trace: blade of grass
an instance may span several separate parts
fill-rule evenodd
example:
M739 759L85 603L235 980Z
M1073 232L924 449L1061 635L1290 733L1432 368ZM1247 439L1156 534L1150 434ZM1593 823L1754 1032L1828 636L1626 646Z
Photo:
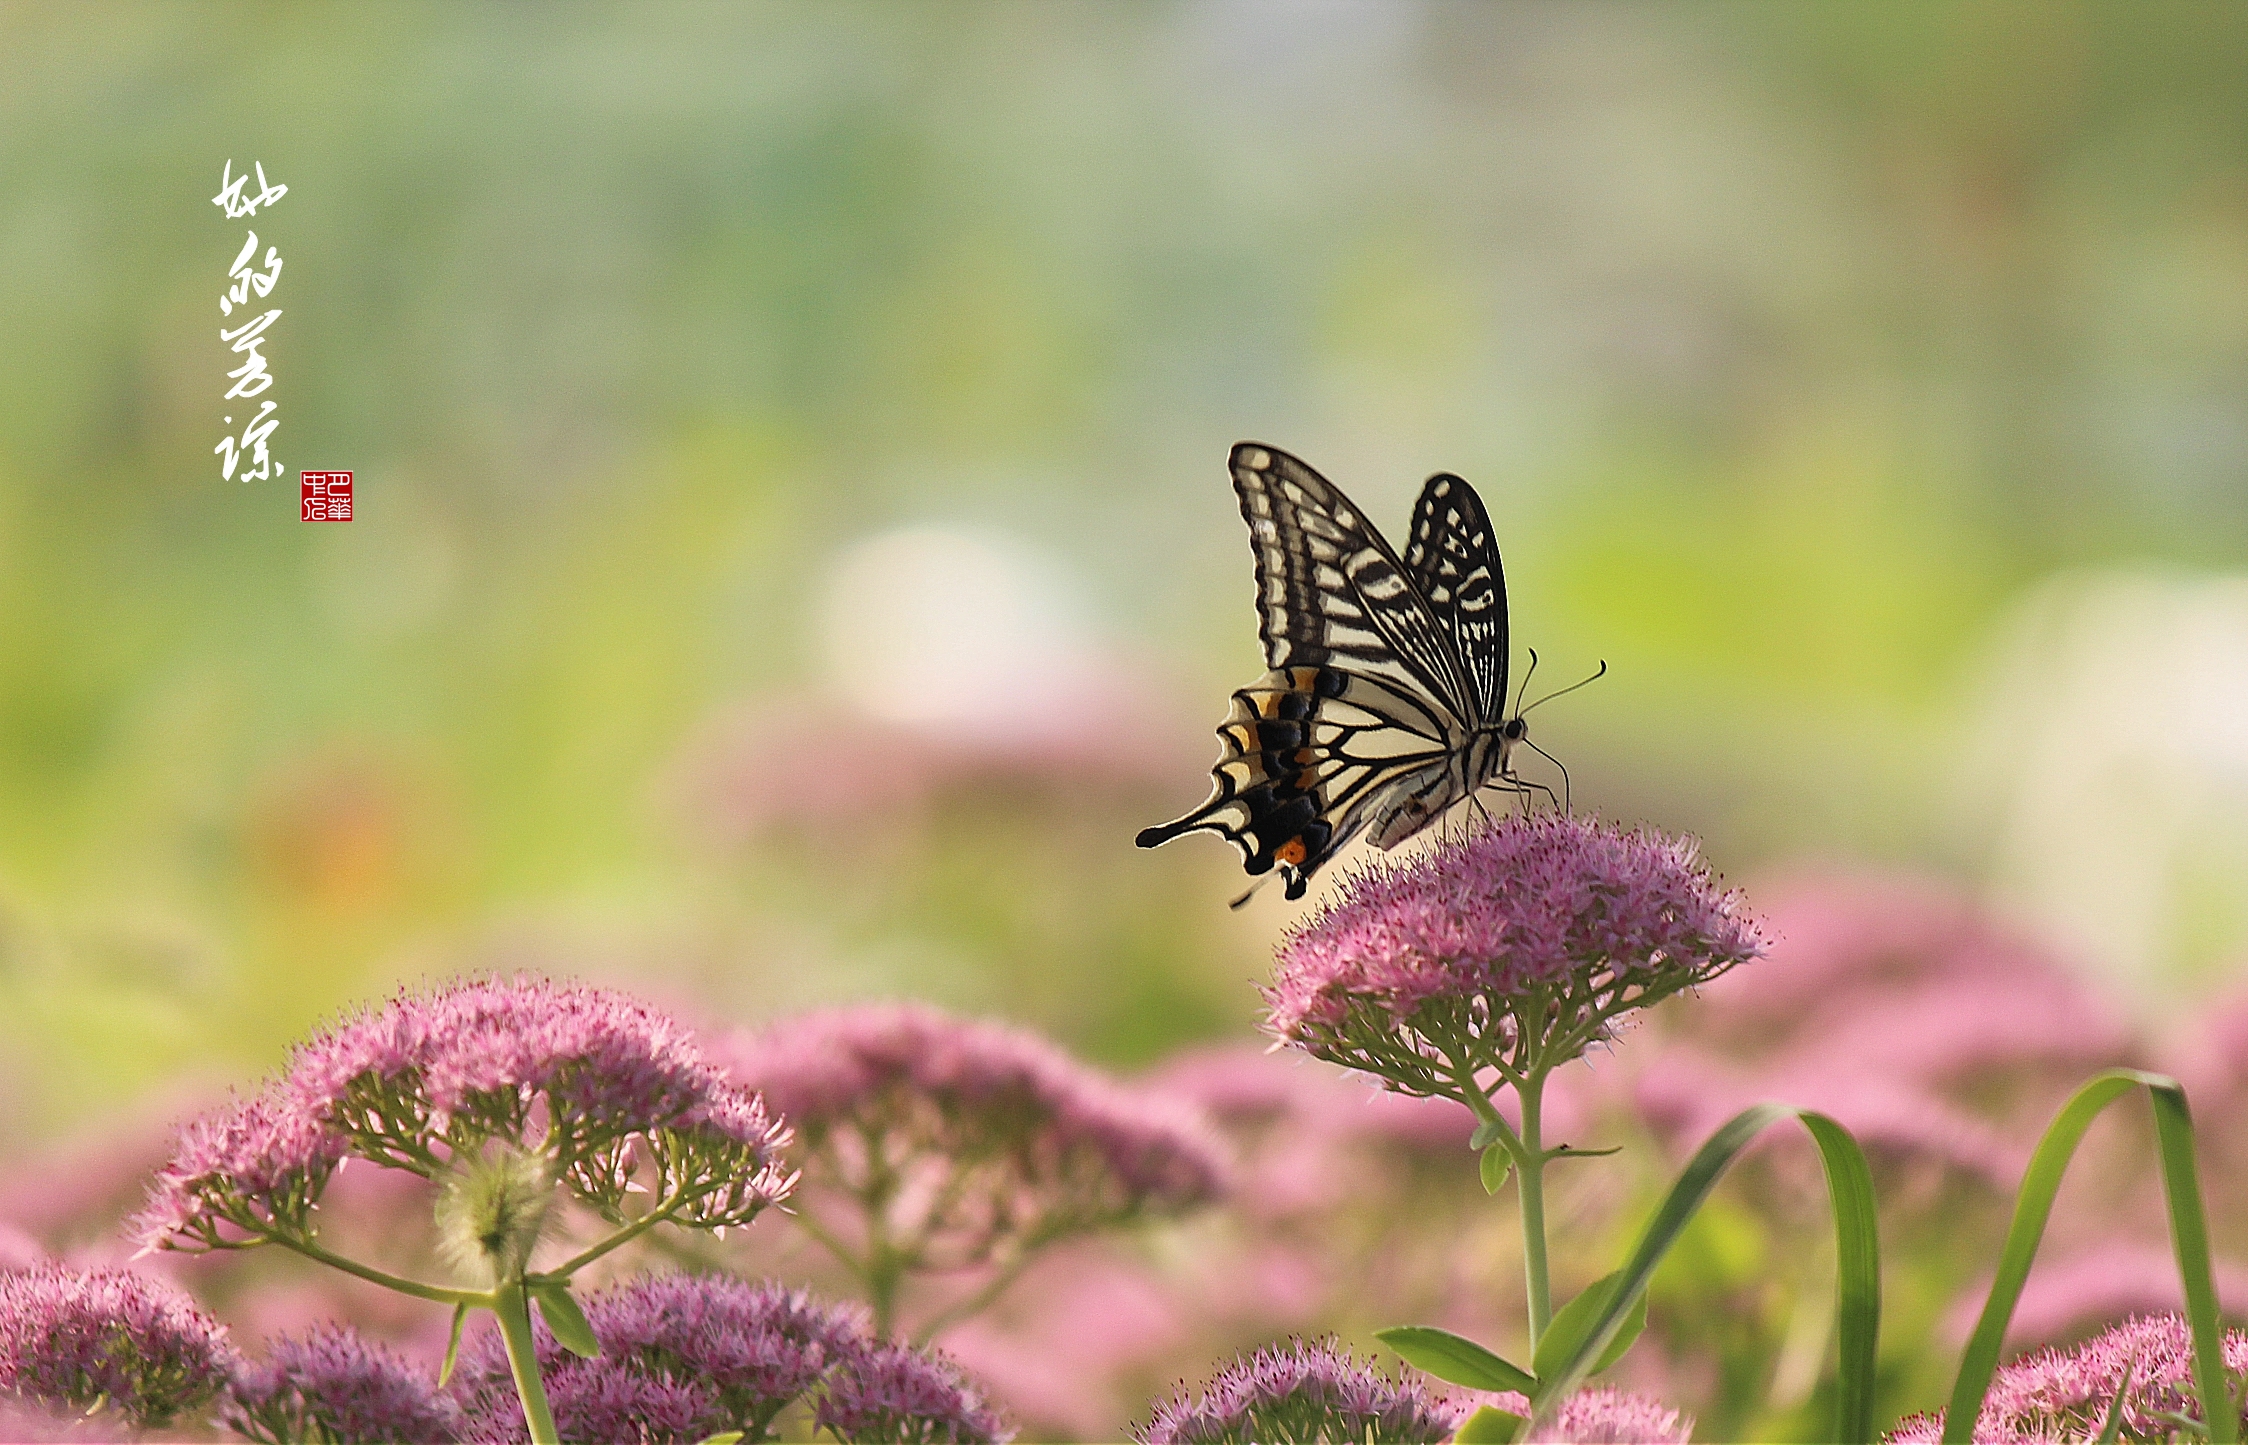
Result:
M2211 1445L2237 1445L2240 1423L2226 1387L2205 1216L2199 1185L2190 1112L2182 1086L2168 1076L2120 1068L2101 1072L2077 1090L2057 1114L2034 1151L2025 1173L1987 1303L1965 1350L1947 1411L1943 1440L1949 1445L1967 1443L1995 1372L2006 1329L2023 1288L2065 1171L2090 1123L2114 1101L2142 1087L2152 1103L2175 1256L2179 1266L2194 1347L2194 1374Z
M1687 1165L1658 1208L1619 1274L1618 1283L1580 1342L1539 1384L1532 1401L1534 1417L1544 1416L1581 1383L1624 1325L1658 1266L1721 1177L1752 1140L1773 1123L1790 1117L1802 1122L1820 1150L1835 1220L1839 1280L1836 1307L1840 1352L1835 1439L1848 1445L1869 1445L1873 1438L1872 1395L1880 1306L1878 1239L1871 1175L1863 1154L1848 1131L1825 1115L1769 1102L1741 1112L1712 1135Z

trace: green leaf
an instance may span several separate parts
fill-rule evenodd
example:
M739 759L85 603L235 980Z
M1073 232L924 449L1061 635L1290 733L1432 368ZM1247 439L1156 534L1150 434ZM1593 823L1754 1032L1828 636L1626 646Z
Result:
M2107 1415L2097 1439L2097 1445L2117 1445L2123 1425L2123 1408L2132 1380L2136 1363L2135 1359L2128 1363L2113 1397Z
M2026 1169L1986 1306L1965 1349L1947 1412L1944 1442L1966 1442L1995 1371L2006 1328L2020 1296L2066 1168L2091 1121L2116 1100L2140 1088L2147 1089L2152 1107L2175 1256L2179 1266L2194 1349L2194 1374L2211 1445L2237 1445L2240 1421L2227 1393L2206 1222L2198 1178L2191 1116L2183 1088L2169 1076L2118 1068L2097 1073L2065 1103L2041 1139Z
M589 1323L570 1293L567 1281L557 1279L525 1284L527 1291L537 1303L541 1314L558 1343L573 1353L588 1358L598 1356L601 1348Z
M1487 1194L1495 1195L1505 1183L1511 1168L1511 1157L1502 1144L1492 1144L1483 1150L1479 1163L1481 1180Z
M1528 1395L1538 1384L1533 1376L1467 1338L1436 1327L1402 1326L1377 1331L1375 1336L1409 1363L1452 1384L1493 1391L1513 1390Z
M1820 1150L1836 1226L1838 1279L1836 1311L1840 1359L1837 1384L1837 1418L1831 1438L1849 1445L1869 1445L1873 1439L1872 1394L1880 1302L1877 1231L1871 1177L1862 1151L1847 1131L1826 1116L1780 1104L1762 1104L1737 1114L1703 1145L1667 1193L1622 1269L1610 1278L1616 1282L1589 1311L1593 1316L1562 1360L1540 1373L1532 1417L1545 1416L1610 1356L1609 1350L1639 1308L1653 1273L1726 1170L1753 1139L1771 1124L1787 1117L1801 1121Z
M1543 1378L1569 1360L1581 1344L1588 1329L1599 1316L1620 1279L1620 1271L1596 1281L1556 1314L1538 1343L1532 1370ZM1613 1365L1639 1336L1646 1325L1646 1293L1642 1290L1607 1346L1586 1374L1597 1374Z
M720 1432L704 1438L698 1445L737 1445L745 1437L745 1432L737 1429Z
M1456 1445L1512 1445L1525 1422L1525 1418L1486 1404L1480 1407L1461 1424L1452 1438Z
M442 1361L438 1382L440 1390L446 1385L455 1369L464 1326L469 1307L465 1302L456 1305L451 1321L448 1342Z
M1471 1136L1470 1147L1477 1150L1482 1150L1491 1146L1501 1138L1507 1128L1503 1121L1498 1119L1490 1119L1479 1124Z

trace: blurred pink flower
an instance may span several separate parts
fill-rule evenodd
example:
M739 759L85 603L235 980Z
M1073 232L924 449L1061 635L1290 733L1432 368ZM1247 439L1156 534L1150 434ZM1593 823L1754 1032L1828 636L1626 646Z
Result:
M1334 1068L1290 1051L1276 1051L1247 1044L1195 1048L1175 1056L1146 1077L1149 1088L1184 1099L1208 1113L1232 1142L1241 1161L1236 1206L1257 1216L1274 1217L1334 1206L1362 1187L1366 1170L1382 1168L1382 1153L1417 1155L1473 1173L1475 1157L1467 1146L1477 1124L1473 1112L1456 1100L1396 1093L1371 1076ZM1581 1142L1612 1082L1609 1072L1565 1067L1555 1073L1544 1095L1547 1137ZM1503 1116L1518 1122L1519 1105L1510 1092L1495 1102Z
M2182 1317L2174 1314L2131 1319L2068 1349L2043 1349L2004 1365L1996 1372L1972 1433L1975 1442L2095 1441L2127 1374L2130 1384L2123 1394L2122 1439L2136 1441L2175 1439L2179 1429L2167 1416L2201 1417L2193 1382L2190 1334ZM1936 1445L1943 1433L1943 1411L1904 1419L1885 1439L1892 1445ZM2248 1335L2227 1330L2223 1346L2224 1369L2235 1376L2248 1367Z
M985 1287L996 1289L1035 1252L1069 1235L1189 1210L1217 1198L1231 1168L1226 1149L1200 1112L1172 1097L1115 1082L1027 1031L950 1016L927 1006L899 1004L837 1009L786 1019L734 1044L737 1075L784 1110L798 1131L805 1187L800 1203L809 1229L855 1271L875 1306L878 1334L890 1331L904 1279L944 1271L992 1271ZM943 1322L989 1302L970 1292L929 1318Z
M1761 1101L1777 1100L1827 1113L1845 1126L1869 1149L1929 1158L2007 1191L2019 1182L2029 1149L1999 1128L1913 1083L1854 1068L1846 1057L1827 1064L1808 1058L1752 1070L1739 1069L1690 1047L1673 1047L1645 1064L1637 1082L1636 1099L1647 1125L1682 1150L1695 1147L1733 1115Z
M1827 1111L1869 1144L1937 1162L2009 1192L2018 1182L2036 1126L2088 1069L2132 1060L2135 1040L2118 1015L2059 963L1955 892L1933 882L1829 875L1767 891L1774 940L1769 967L1733 972L1705 989L1702 1007L1673 1020L1673 1042L1646 1062L1635 1089L1642 1115L1657 1132L1688 1148L1737 1110L1765 1098Z
M2175 1258L2165 1245L2109 1240L2067 1259L2040 1259L2030 1273L2007 1329L2007 1343L2018 1347L2067 1339L2093 1324L2122 1317L2173 1312L2183 1307L2183 1294ZM1966 1341L1987 1298L1990 1281L1987 1276L1961 1295L1946 1316L1947 1334L1956 1342ZM2238 1304L2248 1300L2248 1268L2221 1260L2213 1263L2218 1298Z
M1603 1386L1582 1389L1562 1402L1548 1421L1524 1438L1525 1445L1562 1442L1566 1445L1686 1445L1692 1434L1694 1417L1650 1397ZM1479 1404L1527 1417L1530 1411L1529 1400L1516 1391L1475 1393L1462 1418Z
M0 1224L0 1271L23 1269L39 1261L46 1253L34 1238L11 1225Z
M0 1390L28 1401L85 1411L117 1409L140 1428L157 1428L209 1401L230 1379L241 1361L224 1326L185 1293L161 1279L125 1269L76 1270L51 1262L0 1275Z
M1795 1045L1853 1059L1881 1059L1884 1070L1928 1082L1952 1082L1979 1070L2043 1060L2071 1070L2127 1061L2135 1041L2118 1016L2045 949L2003 924L1957 890L1931 880L1831 874L1762 889L1774 937L1768 967L1734 973L1704 990L1708 1007L1694 1011L1693 1032L1765 1054Z
M1037 1423L1043 1438L1098 1439L1113 1436L1118 1421L1140 1402L1120 1397L1117 1381L1138 1371L1146 1362L1175 1354L1208 1320L1195 1314L1191 1301L1149 1269L1085 1242L1056 1251L1026 1279L1022 1300L1005 1323L988 1316L966 1321L946 1337L947 1348L1026 1421Z
M706 724L675 765L667 788L687 824L728 843L744 843L776 829L846 830L908 817L948 790L993 787L1018 791L1045 783L1078 795L1086 786L1120 788L1163 783L1198 765L1200 751L1183 752L1173 740L1183 735L1154 715L1147 690L1121 669L1099 672L1099 698L1080 695L1065 714L1049 718L1014 717L1006 727L932 729L878 719L835 699L814 695L784 696L738 707Z

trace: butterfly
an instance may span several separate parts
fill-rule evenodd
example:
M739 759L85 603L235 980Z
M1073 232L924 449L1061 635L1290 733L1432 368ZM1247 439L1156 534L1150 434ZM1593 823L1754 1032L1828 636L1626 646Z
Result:
M1317 870L1362 831L1383 850L1402 843L1487 785L1523 794L1551 789L1515 776L1511 754L1528 740L1524 707L1507 714L1509 627L1503 571L1486 509L1471 485L1451 472L1432 475L1421 490L1402 559L1356 505L1308 464L1270 445L1243 441L1231 451L1230 468L1255 557L1265 676L1232 694L1208 800L1181 818L1139 832L1136 845L1150 849L1194 831L1217 832L1240 851L1245 871L1260 880L1277 868L1290 899L1300 898Z

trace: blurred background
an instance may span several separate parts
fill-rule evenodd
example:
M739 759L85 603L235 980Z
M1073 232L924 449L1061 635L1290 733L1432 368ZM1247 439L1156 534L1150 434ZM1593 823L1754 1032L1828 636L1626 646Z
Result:
M1395 534L1430 471L1462 472L1488 499L1505 552L1516 633L1557 683L1611 670L1537 718L1584 808L1699 835L1713 864L1751 890L1823 869L1930 879L2035 944L2151 1049L2248 974L2248 13L2224 5L1473 5L1203 0L1138 6L0 6L0 1088L0 1148L27 1152L257 1076L314 1021L417 977L513 966L607 979L728 1024L839 1000L907 994L1040 1027L1100 1064L1136 1072L1193 1043L1251 1038L1270 946L1294 911L1272 892L1237 914L1234 854L1209 838L1139 854L1132 833L1200 801L1226 694L1258 673L1249 554L1223 462L1243 437L1303 455ZM247 228L284 257L268 343L281 465L356 471L349 525L301 524L292 483L221 480L226 353L213 306ZM251 221L212 206L225 161L290 188Z

